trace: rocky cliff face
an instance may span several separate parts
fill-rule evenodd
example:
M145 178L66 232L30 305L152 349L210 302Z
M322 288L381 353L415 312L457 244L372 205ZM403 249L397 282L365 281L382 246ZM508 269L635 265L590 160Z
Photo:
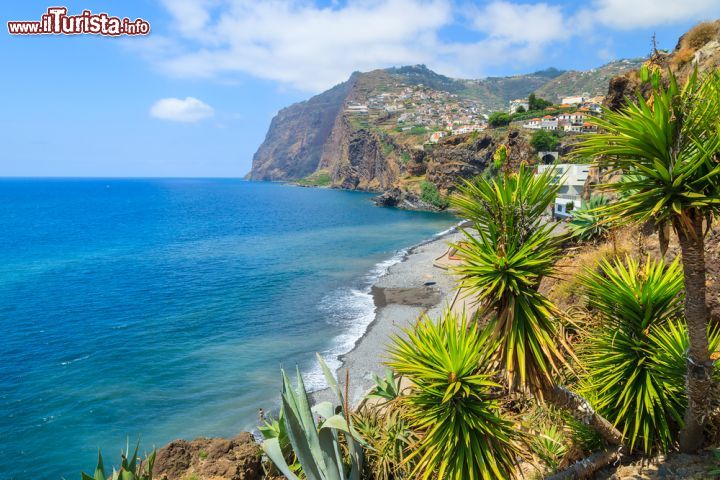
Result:
M317 170L328 139L340 114L348 94L357 79L357 75L352 75L348 81L338 85L329 90L306 101L282 109L272 120L265 139L253 157L253 165L248 177L253 180L283 180L304 178Z
M384 152L384 145L388 145L392 149L397 147L392 141L385 136L373 130L353 127L345 116L341 115L337 119L323 151L319 168L330 173L334 186L345 189L376 191L388 189L395 183L399 173L397 167Z
M441 191L448 192L453 190L459 179L469 179L481 174L493 164L493 156L498 147L503 144L509 147L509 162L512 167L518 166L523 161L532 164L537 162L537 156L529 143L527 134L522 134L517 130L510 131L494 132L490 131L482 134L469 134L450 137L439 142L426 156L427 164L425 175L427 180L435 184Z

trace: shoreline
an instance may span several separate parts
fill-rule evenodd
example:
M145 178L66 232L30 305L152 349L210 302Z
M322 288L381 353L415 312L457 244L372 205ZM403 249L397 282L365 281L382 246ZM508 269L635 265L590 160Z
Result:
M384 376L385 368L383 361L387 360L386 351L393 335L402 335L402 329L412 326L421 314L425 313L435 318L451 302L456 290L456 282L446 270L433 266L433 261L447 250L448 244L457 240L462 234L457 225L409 248L401 261L390 266L384 274L377 278L370 288L375 308L373 318L350 351L336 357L341 365L334 371L340 383L344 382L345 370L349 371L350 384L348 388L348 401L353 407L357 406L365 394L374 384L372 375ZM331 391L326 387L310 393L313 402L328 401L336 401Z

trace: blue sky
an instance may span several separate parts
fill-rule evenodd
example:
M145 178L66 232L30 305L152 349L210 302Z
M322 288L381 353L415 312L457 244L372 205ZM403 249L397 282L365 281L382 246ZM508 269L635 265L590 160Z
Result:
M87 9L121 17L148 19L153 30L148 37L46 36L9 36L4 24L9 20L36 20L51 6L61 2L3 2L1 11L0 56L3 66L0 78L0 176L169 176L238 177L248 172L253 154L263 139L271 119L280 108L307 98L345 79L352 71L423 62L441 74L468 78L524 73L552 66L563 69L589 69L614 59L642 56L649 52L651 34L656 33L661 48L673 48L679 36L698 20L720 18L720 3L716 0L619 0L522 2L516 1L467 2L446 0L378 0L350 2L211 0L136 0L64 2L72 15Z

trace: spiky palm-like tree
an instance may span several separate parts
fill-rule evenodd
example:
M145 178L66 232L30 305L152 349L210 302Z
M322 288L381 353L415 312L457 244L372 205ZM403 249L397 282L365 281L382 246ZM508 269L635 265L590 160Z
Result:
M610 218L622 223L651 221L655 223L662 238L667 224L671 225L678 238L681 248L685 293L684 314L687 322L690 342L687 370L688 407L685 413L685 426L680 438L683 451L696 451L703 442L703 421L710 408L712 385L712 363L709 358L707 331L709 316L706 304L706 279L704 238L713 216L720 210L720 72L709 73L701 78L694 72L681 88L673 74L668 74L667 87L661 83L659 69L652 73L652 89L650 101L639 95L636 103L630 103L617 112L606 112L604 117L592 120L602 131L586 138L576 151L578 155L596 157L598 165L625 174L625 180L605 187L620 192L619 199L606 210ZM645 66L642 77L650 76Z
M501 364L507 384L511 389L529 391L548 402L565 409L593 425L606 440L615 445L621 444L622 435L613 425L596 413L585 399L556 383L574 354L565 339L560 320L561 312L538 290L542 278L553 274L555 263L559 257L559 236L554 234L555 224L543 222L542 216L553 202L560 185L553 170L537 175L528 167L522 164L517 173L506 172L495 181L478 178L460 185L452 201L461 214L472 222L474 230L463 230L465 239L455 246L463 262L453 270L460 276L460 286L479 302L479 315L488 325L493 345L498 344L492 356Z
M490 341L486 331L476 323L469 323L463 314L459 318L447 309L437 322L425 316L420 319L414 328L405 330L406 337L395 336L390 347L390 366L411 381L413 385L408 395L400 397L405 410L404 415L418 434L419 439L411 454L403 460L414 465L410 478L450 480L488 480L513 478L522 449L523 435L503 411L497 393L500 388L489 369L491 349L483 348Z
M594 319L588 330L587 340L580 349L580 355L588 370L582 382L596 395L596 406L622 430L631 451L638 443L648 455L654 447L664 452L672 446L674 426L681 424L685 402L682 371L679 376L669 373L666 350L671 342L664 341L669 333L677 330L682 314L681 296L682 282L681 268L677 260L667 266L663 260L654 261L649 259L643 264L631 257L624 260L602 261L596 270L588 270L580 277L588 305ZM677 363L684 365L682 355Z

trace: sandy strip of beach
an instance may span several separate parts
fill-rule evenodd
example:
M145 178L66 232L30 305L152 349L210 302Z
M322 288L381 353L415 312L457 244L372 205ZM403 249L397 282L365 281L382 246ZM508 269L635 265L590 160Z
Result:
M385 275L379 278L372 288L376 309L375 318L363 336L357 341L353 350L339 358L344 364L337 370L337 376L342 384L348 369L350 377L349 398L351 405L356 406L368 390L374 385L372 375L377 374L382 376L386 368L383 363L387 358L386 350L393 334L402 334L402 329L414 325L420 315L425 311L432 317L437 317L445 306L452 302L456 289L456 281L446 270L433 266L434 260L446 251L449 243L458 241L462 234L454 231L411 249L403 261L390 267ZM315 401L336 401L328 389L315 392L313 396Z

